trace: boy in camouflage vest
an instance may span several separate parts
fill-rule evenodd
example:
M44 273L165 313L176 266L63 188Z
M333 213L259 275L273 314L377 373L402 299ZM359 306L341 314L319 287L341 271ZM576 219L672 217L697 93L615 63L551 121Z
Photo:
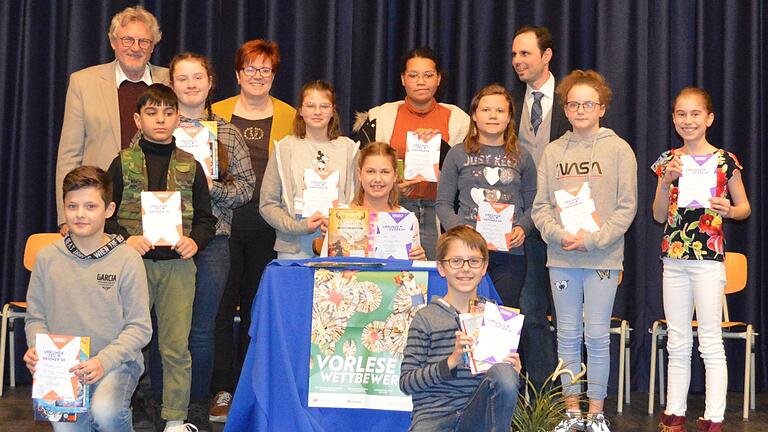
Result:
M180 426L186 417L190 393L191 371L191 357L188 347L188 340L195 289L196 268L192 257L214 238L216 220L211 211L211 201L204 171L192 155L176 148L173 132L179 124L178 103L176 95L168 86L154 83L139 97L134 118L139 131L127 149L122 150L109 167L109 173L114 185L113 197L116 207L114 215L108 222L107 230L122 234L129 245L133 247L142 255L147 274L150 305L154 307L157 318L159 350L162 360L163 388L161 417L167 421L165 430ZM155 246L143 236L140 195L142 191L172 191L180 191L181 198L183 235L175 245L169 247Z

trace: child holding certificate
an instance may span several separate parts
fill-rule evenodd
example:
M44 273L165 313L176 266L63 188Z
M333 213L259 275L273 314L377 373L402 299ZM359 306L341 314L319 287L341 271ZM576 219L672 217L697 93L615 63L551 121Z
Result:
M736 156L709 143L705 133L714 120L711 96L702 88L686 87L675 98L672 118L676 131L683 140L683 147L664 152L651 167L659 177L653 207L654 220L665 225L661 251L663 266L663 300L669 340L667 346L669 352L667 405L660 418L660 428L665 431L676 432L685 430L686 402L690 380L690 360L692 348L692 332L691 323L694 307L698 324L699 350L704 361L706 372L705 413L697 422L697 430L709 432L720 431L724 415L727 387L727 368L721 330L722 314L722 301L725 285L723 221L727 218L741 221L752 213L741 176L742 167ZM684 176L700 176L698 183L712 185L703 189L698 197L685 203L681 200ZM709 161L715 163L713 168L690 171L687 166L706 167ZM695 182L688 182L688 188L694 188Z
M211 211L211 199L205 171L191 154L176 148L173 132L179 125L178 100L172 89L162 84L152 84L138 99L134 119L140 131L133 139L129 148L121 151L108 170L114 185L113 197L116 207L115 213L108 222L108 231L117 232L127 237L126 242L143 256L149 285L150 305L154 307L157 318L159 351L162 359L163 381L161 416L168 428L180 426L187 416L190 394L191 372L191 357L188 347L195 287L196 266L192 258L214 238L216 218ZM172 238L175 234L177 239L170 246L159 246L152 240ZM177 201L173 206L169 205L174 195Z
M470 227L460 225L449 230L440 237L437 244L437 269L447 283L447 294L443 297L434 296L429 304L418 311L411 323L401 367L400 388L404 393L412 396L413 407L410 431L438 432L475 431L508 432L516 405L520 383L519 375L521 364L517 353L509 354L502 362L494 364L484 375L474 375L464 361L473 344L473 338L459 329L459 314L468 312L471 299L477 299L477 287L487 271L488 253L485 239Z
M193 53L183 53L174 57L169 65L172 87L179 100L180 127L174 132L178 144L181 140L194 143L200 151L192 153L205 169L205 163L218 163L216 171L211 164L208 172L218 171L218 177L207 176L213 215L217 218L215 238L193 258L197 267L195 296L193 306L189 345L192 361L192 377L189 422L201 428L208 426L208 407L214 358L214 326L220 299L226 285L230 262L229 238L234 209L248 202L253 194L255 178L251 165L250 154L242 135L235 126L211 112L210 94L215 82L215 74L212 66L206 57ZM153 366L153 383L161 383L160 365L156 365L157 372ZM162 394L161 385L153 385L156 395ZM197 159L202 152L203 160ZM213 159L213 150L217 157ZM211 141L217 145L210 146Z
M426 260L426 256L420 244L419 228L413 214L399 204L399 199L397 163L397 155L394 149L386 143L380 142L372 142L361 150L358 159L358 186L350 207L367 209L372 214L372 218L376 223L370 228L378 231L374 235L373 256L388 258L387 250L397 256L402 252L408 260ZM322 250L327 251L327 243L322 246ZM402 232L399 228L405 228ZM409 246L408 250L404 249Z
M557 85L556 92L561 105L552 109L563 109L573 129L547 146L538 165L537 193L534 201L532 217L546 244L552 292L556 310L558 354L565 362L565 367L577 373L581 358L582 339L586 339L587 357L589 410L585 418L581 415L577 393L581 390L566 375L562 376L567 408L566 416L554 431L585 430L592 432L609 432L608 423L603 414L609 371L610 318L620 273L623 269L624 235L634 219L637 203L636 159L631 147L610 129L600 127L600 120L604 115L611 100L611 90L603 77L595 71L574 70Z
M478 91L473 98L470 107L471 122L469 132L464 143L454 146L449 152L444 162L438 187L437 212L442 225L447 229L461 225L473 226L486 240L490 249L488 270L495 287L506 306L519 307L520 291L524 282L526 262L523 249L523 245L526 235L534 226L530 214L536 191L536 169L530 153L519 145L514 117L514 105L512 97L505 88L497 84L492 84ZM454 209L454 201L458 194L459 204L458 214Z
M28 305L25 328L29 348L23 358L31 373L42 372L44 353L36 351L36 336L51 334L90 338L91 358L68 369L81 382L90 386L91 403L89 411L84 415L78 414L76 423L51 423L56 431L133 431L130 401L143 369L142 348L149 342L152 332L148 302L147 279L141 256L132 248L127 246L122 236L104 234L105 219L116 210L111 198L112 183L106 172L94 166L81 166L68 173L63 180L64 214L69 230L65 237L39 251L32 273L27 294ZM70 376L62 376L64 386L70 382Z
M441 231L436 221L435 205L437 184L434 180L424 181L429 177L434 177L450 147L463 142L468 130L469 117L462 109L454 105L438 102L436 98L442 79L440 59L434 51L428 47L414 48L403 56L400 67L400 78L406 95L404 100L391 102L372 108L366 113L358 113L353 130L362 147L373 141L387 142L396 150L404 165L404 179L399 184L403 197L400 204L416 215L419 221L422 244L429 260L434 259L436 241ZM416 163L409 167L409 152ZM417 147L422 151L408 151Z
M304 84L300 94L300 104L294 122L294 133L276 143L270 156L261 186L259 210L264 218L277 232L274 247L279 259L305 259L314 256L312 247L313 239L321 235L321 225L327 225L330 208L350 203L353 195L355 182L355 158L358 148L357 143L341 135L340 120L336 107L336 92L329 83L317 80Z

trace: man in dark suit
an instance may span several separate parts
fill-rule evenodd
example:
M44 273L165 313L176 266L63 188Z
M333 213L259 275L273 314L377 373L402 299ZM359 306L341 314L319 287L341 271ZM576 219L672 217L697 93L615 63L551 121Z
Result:
M514 96L519 143L530 152L537 166L547 144L565 133L569 126L562 107L555 99L555 77L550 71L550 62L553 56L553 43L551 34L546 27L533 27L525 26L516 32L512 45L512 64L522 84ZM524 365L532 382L540 388L555 366L555 357L547 315L551 297L546 261L546 246L538 230L534 229L525 239L526 275L520 298L520 308L526 317L521 342L521 350Z

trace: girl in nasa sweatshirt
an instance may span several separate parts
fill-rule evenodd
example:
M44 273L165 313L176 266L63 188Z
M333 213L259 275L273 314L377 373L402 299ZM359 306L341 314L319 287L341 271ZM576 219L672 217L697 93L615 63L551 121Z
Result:
M548 245L548 265L557 318L558 356L565 361L566 367L577 373L581 358L582 336L586 338L587 356L589 412L584 417L579 410L578 398L579 388L570 384L570 376L562 376L568 412L555 431L566 431L575 427L597 432L609 432L608 423L603 416L603 404L606 394L609 371L609 330L612 308L620 273L623 269L624 235L634 219L637 202L637 165L634 153L628 144L610 129L600 127L599 122L604 115L611 99L611 91L603 77L598 72L575 70L557 85L556 94L573 129L546 147L537 171L537 191L532 210L533 221Z

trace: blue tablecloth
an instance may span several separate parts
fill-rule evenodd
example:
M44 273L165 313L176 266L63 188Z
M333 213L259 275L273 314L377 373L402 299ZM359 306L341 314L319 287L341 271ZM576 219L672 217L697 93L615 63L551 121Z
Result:
M314 268L302 266L310 261L275 260L265 269L251 313L253 320L248 334L252 337L224 432L263 431L287 432L304 431L384 431L388 432L407 431L410 421L409 412L359 409L311 408L307 407L309 372L311 320ZM435 268L414 267L411 261L336 258L332 259L316 259L316 261L364 261L385 263L383 268L346 267L355 270L392 271L429 271L428 296L446 294L446 284ZM500 300L487 275L478 290L478 295Z

